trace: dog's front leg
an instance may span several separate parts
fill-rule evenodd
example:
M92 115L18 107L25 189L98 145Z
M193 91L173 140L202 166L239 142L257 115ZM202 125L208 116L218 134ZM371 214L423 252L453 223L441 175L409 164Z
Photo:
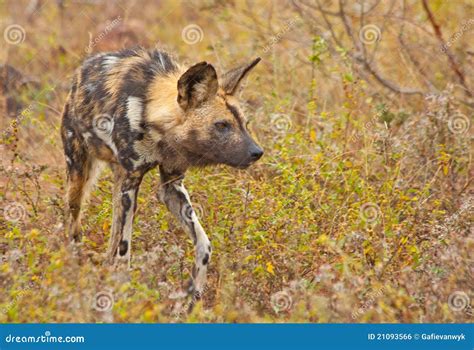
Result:
M159 193L160 200L165 203L170 212L178 219L190 237L195 247L195 262L192 271L192 277L187 292L195 298L200 298L205 286L208 266L211 256L211 245L207 235L201 225L195 212L192 207L189 195L182 182L182 177L172 174L168 174L160 169L162 183Z

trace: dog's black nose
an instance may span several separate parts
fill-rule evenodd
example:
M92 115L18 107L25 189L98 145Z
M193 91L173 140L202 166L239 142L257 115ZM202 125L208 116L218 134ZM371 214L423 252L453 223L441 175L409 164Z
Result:
M260 147L256 147L250 151L250 156L252 160L252 161L256 161L261 158L264 152L263 151Z

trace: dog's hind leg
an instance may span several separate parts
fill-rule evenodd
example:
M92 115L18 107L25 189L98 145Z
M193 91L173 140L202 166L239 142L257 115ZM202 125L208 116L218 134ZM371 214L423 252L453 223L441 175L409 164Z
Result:
M126 260L129 269L131 265L131 245L133 225L133 221L137 206L137 197L140 184L144 174L138 174L126 172L120 165L113 165L112 167L114 174L113 205L113 220L111 233L107 255L108 260L111 264L117 260Z
M67 116L63 118L62 131L62 136L65 155L66 159L67 177L66 212L66 233L69 240L78 242L81 240L80 215L81 207L85 199L90 191L96 179L101 167L99 161L89 154L85 142L75 129L69 126Z

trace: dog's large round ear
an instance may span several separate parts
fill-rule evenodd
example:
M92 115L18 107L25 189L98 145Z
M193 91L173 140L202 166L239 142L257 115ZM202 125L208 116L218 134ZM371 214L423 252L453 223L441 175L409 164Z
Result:
M261 58L259 57L249 63L241 65L227 72L222 76L221 81L221 86L225 93L229 95L233 95L237 91L240 84L245 76L260 62Z
M218 80L216 71L212 65L205 62L201 62L189 68L180 78L177 85L178 92L177 103L185 110L196 107L202 103L208 100L216 95L218 88Z

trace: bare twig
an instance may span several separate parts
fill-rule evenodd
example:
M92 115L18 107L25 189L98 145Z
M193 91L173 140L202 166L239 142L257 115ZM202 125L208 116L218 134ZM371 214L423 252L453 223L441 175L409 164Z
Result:
M400 30L398 37L398 41L401 47L406 54L407 57L410 61L418 73L423 79L425 83L428 87L430 91L437 91L437 90L420 63L416 57L412 53L410 49L406 43L404 39L405 29L405 21L401 21ZM404 0L402 3L402 18L405 19L406 1Z
M422 0L423 7L433 28L433 29L438 40L441 44L443 48L442 52L443 51L447 56L451 67L457 76L466 93L470 97L474 97L471 91L467 85L464 74L461 68L456 61L455 57L448 48L445 44L442 33L441 28L436 21L432 12L429 7L427 0Z

